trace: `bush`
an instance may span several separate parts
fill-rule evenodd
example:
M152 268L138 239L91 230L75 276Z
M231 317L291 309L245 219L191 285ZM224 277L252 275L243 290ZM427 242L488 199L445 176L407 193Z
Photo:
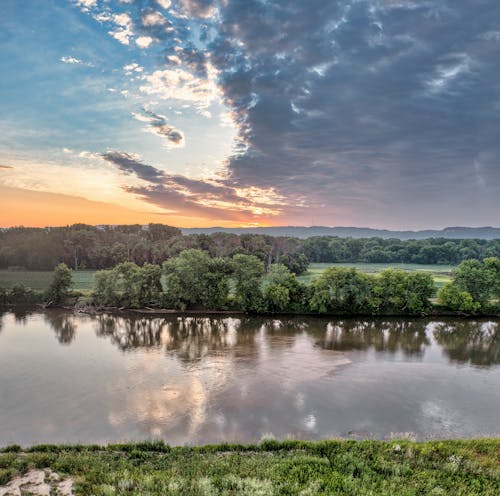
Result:
M451 310L467 313L476 313L481 308L481 304L479 302L475 302L471 294L466 291L460 290L455 283L448 283L439 290L438 295L438 300L441 305Z
M46 300L50 305L59 306L63 304L68 296L72 283L72 275L71 271L66 264L62 263L55 266L53 277L45 296Z

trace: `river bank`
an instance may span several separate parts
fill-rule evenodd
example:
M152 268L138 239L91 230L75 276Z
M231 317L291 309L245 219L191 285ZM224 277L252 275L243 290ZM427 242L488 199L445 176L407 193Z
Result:
M124 494L159 495L300 495L343 494L412 495L419 494L496 496L500 491L500 439L477 439L416 443L403 440L384 441L342 441L332 440L315 442L266 440L258 444L248 445L225 444L196 447L171 447L161 442L109 445L105 447L80 445L72 446L43 445L23 450L15 446L3 449L0 455L0 494L7 494L8 481L20 482L23 474L36 474L35 470L46 470L48 483L59 484L63 481L70 490L67 494L100 496ZM37 494L24 489L23 494Z
M453 311L437 305L429 312L418 315L391 312L383 313L366 313L360 312L356 313L340 312L315 313L299 312L246 312L236 309L221 310L191 309L184 310L171 308L136 308L84 305L78 305L49 306L39 303L33 304L19 303L15 304L0 304L0 311L13 311L32 312L44 310L63 310L77 314L100 315L104 314L125 315L131 314L149 316L159 316L163 315L174 316L190 316L194 317L207 315L214 316L220 316L276 318L300 317L317 318L400 318L409 320L431 318L456 318L460 319L499 318L500 313L496 311L476 313L472 314L460 311Z

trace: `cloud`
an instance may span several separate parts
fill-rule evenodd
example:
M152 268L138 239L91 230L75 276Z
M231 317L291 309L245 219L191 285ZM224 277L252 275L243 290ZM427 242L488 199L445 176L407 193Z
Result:
M1 165L0 163L0 170L4 169L3 170L13 169L13 167L11 166Z
M80 7L82 11L86 12L93 8L97 6L97 0L76 0L75 4L79 7Z
M129 45L131 36L134 34L133 29L133 22L131 16L127 13L112 14L109 19L107 16L103 17L103 20L111 20L118 28L108 33L121 43L125 45Z
M143 109L141 114L134 113L133 116L139 121L148 123L148 129L155 134L167 139L170 145L175 146L183 146L185 141L183 133L168 123L166 117L145 109Z
M135 176L149 184L142 186L125 186L124 190L149 203L166 210L179 212L183 215L192 215L229 220L240 220L257 217L262 215L273 216L280 212L282 199L272 190L260 190L256 188L245 190L239 190L218 179L195 179L180 175L169 174L155 167L143 163L138 156L118 151L110 151L102 154L103 159L116 166L123 172Z
M483 218L491 219L500 194L500 146L497 135L500 106L500 87L494 83L500 70L499 3L494 0L481 0L479 4L468 0L341 0L329 3L322 0L180 0L176 2L160 1L133 1L128 19L113 20L124 43L134 36L151 38L162 49L162 65L136 73L143 99L166 100L170 106L189 105L208 116L208 107L222 103L227 111L217 121L238 129L233 154L227 162L225 185L239 192L255 188L290 200L286 214L294 223L355 224L387 225L386 219L404 218L405 227L424 226L430 217L436 225L445 225L453 217L458 222L481 223ZM162 116L141 115L149 130L170 140L171 127ZM476 207L472 215L465 201L466 197ZM155 201L160 197L156 186Z
M219 5L218 14L210 28L215 34L207 46L225 104L230 108L231 118L239 128L239 146L228 167L229 177L235 186L273 187L289 198L302 198L310 210L302 218L315 216L334 224L339 211L348 220L375 222L399 208L399 214L413 216L417 207L421 216L439 215L445 193L448 209L463 209L465 197L490 206L500 191L500 167L479 166L481 181L477 181L479 156L500 157L500 144L495 136L500 108L500 86L491 84L500 70L499 43L495 34L500 13L500 4L493 0L482 0L480 8L465 0L432 2L390 1L343 1L335 2L292 0L286 3L276 0L236 0Z
M123 66L123 69L126 75L132 75L135 71L135 73L139 73L143 72L144 68L138 64L134 62Z
M141 22L142 26L148 28L156 26L164 26L169 25L168 21L160 12L151 10L146 10L148 11L143 12L141 18Z
M155 96L161 99L168 100L178 100L190 102L199 107L207 107L219 97L215 78L202 78L182 68L171 69L157 70L142 76L143 83L140 87L140 91L148 95ZM171 62L177 62L175 59Z
M183 9L188 15L192 16L206 19L214 16L217 11L215 3L211 0L181 0L181 4Z
M148 165L143 164L137 160L136 156L124 152L112 151L101 154L103 159L117 166L122 171L128 174L134 174L139 178L152 183L162 183L164 179L164 173L160 170Z
M89 67L93 67L93 64L89 62L85 62L80 59L70 56L61 56L60 61L66 64L77 65L83 65Z
M60 58L60 60L61 62L69 64L81 64L82 62L81 60L70 56L64 56Z
M140 36L135 39L136 44L141 48L148 48L153 42L153 38L152 38L148 36Z
M171 0L156 0L156 3L161 7L164 9L168 9L171 5Z

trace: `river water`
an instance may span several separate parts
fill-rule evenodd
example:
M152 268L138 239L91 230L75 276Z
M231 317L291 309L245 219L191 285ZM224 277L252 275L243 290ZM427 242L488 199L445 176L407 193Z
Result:
M254 442L266 437L316 439L341 437L359 439L411 438L415 439L500 436L500 320L449 320L283 318L142 316L132 315L81 315L55 310L45 312L0 314L0 445L47 443L105 443L160 438L173 445L213 443L227 441Z

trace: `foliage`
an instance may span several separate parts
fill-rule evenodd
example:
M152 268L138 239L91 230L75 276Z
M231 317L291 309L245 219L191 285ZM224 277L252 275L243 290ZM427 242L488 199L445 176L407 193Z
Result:
M0 304L7 305L5 304L20 305L33 305L42 301L44 294L38 291L36 291L22 284L16 284L9 288L0 288Z
M264 264L257 256L242 254L235 254L231 260L232 275L235 281L235 290L236 304L238 308L244 311L259 312L264 310L264 305L262 293L260 287L262 277L264 273Z
M213 257L231 257L239 253L257 256L269 268L272 263L281 263L297 274L303 273L309 262L337 263L342 262L444 264L457 264L464 260L471 259L481 260L490 257L500 257L500 240L460 239L435 238L403 241L397 239L367 238L360 239L319 236L303 239L289 237L252 234L239 235L223 233L183 235L180 229L162 224L102 226L98 227L81 224L65 227L37 228L14 227L0 231L0 269L17 266L33 270L47 270L62 262L75 269L106 269L128 261L142 266L145 262L159 265L187 249L199 249L207 252Z
M168 304L180 309L198 307L210 309L220 309L225 307L228 301L230 265L227 260L220 258L211 258L207 252L201 250L190 249L182 251L178 256L172 258L163 264L163 270L166 282L166 300Z
M302 297L304 290L303 286L298 280L295 274L288 269L284 264L272 264L263 285L263 294L265 306L269 312L283 312L287 311L292 312L300 311L302 304Z
M488 308L492 298L498 298L500 293L500 260L495 257L488 257L484 261L472 260L467 260L461 263L457 269L453 271L453 281L441 290L438 297L441 304L455 310L470 312Z
M60 262L54 269L52 280L45 296L46 300L50 305L59 306L63 304L68 296L72 285L72 275L71 271L66 264Z
M433 279L429 274L419 273L410 273L402 270L392 269L382 271L379 277L374 280L372 305L375 311L382 313L409 314L415 315L423 314L429 311L431 307L430 299L433 295L435 291Z
M473 299L472 295L468 291L460 290L458 286L454 283L448 283L439 290L438 295L438 300L441 305L451 310L467 313L475 313L481 308L481 304Z
M331 267L324 272L319 278L312 283L312 292L310 302L311 310L321 313L363 313L370 310L372 279L369 275L363 274L352 268L341 268Z
M161 268L155 265L145 264L142 268L130 262L125 262L118 265L113 270L106 270L98 271L95 275L95 286L93 294L93 298L96 304L107 306L115 306L129 308L137 308L149 306L159 306L162 298L161 273Z
M49 468L64 477L74 477L76 495L117 495L121 494L162 495L246 495L283 495L298 496L328 494L403 496L415 495L496 496L500 490L500 440L439 441L416 443L402 440L386 441L322 441L316 442L267 440L255 445L226 444L214 446L188 447L171 447L161 442L96 446L39 446L21 452L17 446L0 454L0 484L4 484L10 479L33 468Z

